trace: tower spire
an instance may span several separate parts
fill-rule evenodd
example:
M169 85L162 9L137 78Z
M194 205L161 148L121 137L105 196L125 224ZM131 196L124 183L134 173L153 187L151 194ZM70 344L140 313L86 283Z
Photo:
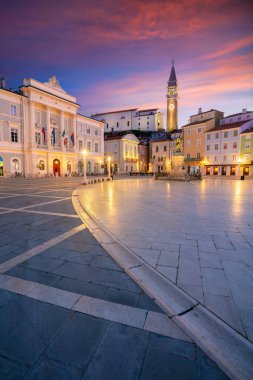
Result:
M178 128L178 110L177 108L178 104L177 85L177 81L175 69L174 64L174 60L172 60L172 64L170 74L169 81L166 83L168 84L167 89L167 131L172 131Z

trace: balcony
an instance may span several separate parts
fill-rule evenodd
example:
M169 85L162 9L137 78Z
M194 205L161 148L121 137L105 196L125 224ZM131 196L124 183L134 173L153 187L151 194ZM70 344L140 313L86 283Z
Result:
M38 149L47 150L48 148L48 146L46 145L39 144L35 144L35 147Z
M139 161L138 160L137 158L125 158L124 161L127 162L131 162L135 163Z
M185 159L184 157L184 162L197 162L195 161L200 162L201 160L201 158L195 158L197 157L193 158L192 157L188 158L186 157Z

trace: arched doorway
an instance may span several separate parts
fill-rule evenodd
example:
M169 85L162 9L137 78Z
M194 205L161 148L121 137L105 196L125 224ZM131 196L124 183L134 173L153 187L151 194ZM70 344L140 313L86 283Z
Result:
M60 176L60 161L57 159L56 158L53 162L53 174L55 177Z
M79 174L83 174L83 162L82 161L78 161L78 172Z
M71 175L71 163L70 159L67 163L67 170L69 175Z
M3 160L3 159L0 155L0 176L3 176L4 175Z

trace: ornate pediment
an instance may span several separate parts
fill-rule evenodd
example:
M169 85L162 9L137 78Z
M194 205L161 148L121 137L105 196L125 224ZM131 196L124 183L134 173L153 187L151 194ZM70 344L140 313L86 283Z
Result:
M65 92L60 85L56 77L57 76L53 76L49 78L49 81L44 83L46 85L50 86L50 87L58 90L65 93Z

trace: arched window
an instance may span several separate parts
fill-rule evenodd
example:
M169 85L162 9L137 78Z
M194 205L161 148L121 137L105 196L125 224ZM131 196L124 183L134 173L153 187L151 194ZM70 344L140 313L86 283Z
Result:
M20 166L19 161L18 159L13 159L11 164L12 170L12 172L18 172L20 170Z
M68 161L67 164L67 170L70 174L71 170L71 161Z
M45 162L42 160L40 160L38 166L39 170L45 170Z
M98 173L99 167L99 165L97 161L94 166L94 172L97 173Z

